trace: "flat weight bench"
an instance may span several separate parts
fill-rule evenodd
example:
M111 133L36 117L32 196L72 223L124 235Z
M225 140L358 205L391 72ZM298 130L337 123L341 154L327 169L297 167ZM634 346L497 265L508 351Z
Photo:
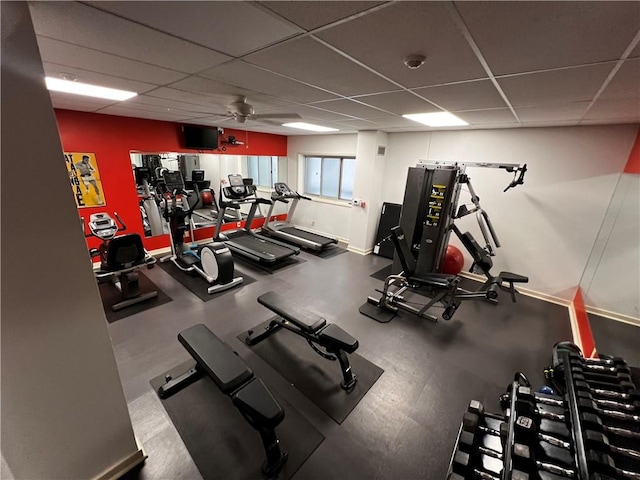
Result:
M325 359L339 362L343 378L340 384L345 391L352 391L357 381L357 376L352 371L347 354L355 352L359 345L358 341L335 324L328 324L324 318L310 312L275 292L267 292L256 299L259 303L276 313L278 316L264 322L253 329L249 330L244 340L246 344L251 346L256 344L283 328L305 338L313 350ZM325 348L325 352L319 347Z
M260 379L254 377L253 372L229 346L221 340L203 324L198 324L179 333L178 338L180 342L197 362L195 366L177 378L165 377L166 383L158 389L158 395L164 399L193 382L205 374L209 375L224 394L230 396L234 405L253 428L259 432L266 454L266 459L262 466L263 473L269 476L276 474L282 467L288 458L287 452L281 452L275 428L284 418L284 411Z

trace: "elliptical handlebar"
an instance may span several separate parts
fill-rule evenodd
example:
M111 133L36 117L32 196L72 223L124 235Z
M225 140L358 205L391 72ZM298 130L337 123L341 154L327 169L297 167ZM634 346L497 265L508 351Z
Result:
M117 212L114 211L114 215L115 219L119 222L121 226L119 228L118 226L118 231L123 231L127 229L127 227L126 225L119 216Z

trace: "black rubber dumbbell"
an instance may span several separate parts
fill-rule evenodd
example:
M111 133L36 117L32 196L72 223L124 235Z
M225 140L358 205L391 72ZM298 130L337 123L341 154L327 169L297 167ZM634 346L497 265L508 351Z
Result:
M571 478L575 478L575 470L571 468L565 468L548 462L544 462L536 459L531 448L527 445L519 443L515 443L513 449L511 458L512 458L513 467L518 470L530 473L535 471L542 472L542 471L547 472L564 477Z
M533 448L534 444L537 458L545 461L549 461L561 467L571 468L575 465L571 449L571 443L550 435L545 434L537 431L537 426L533 419L523 416L519 416L514 423L514 442L528 445Z
M576 353L569 353L570 360L577 359L584 362L588 364L608 366L615 366L628 367L627 362L621 357L609 357L605 356L602 358L584 358L583 356Z
M499 480L499 477L492 473L486 471L473 464L471 455L458 449L453 456L452 465L453 473L457 474L463 477L465 480L479 478L483 480Z
M587 453L587 461L589 468L596 472L616 478L636 480L640 480L640 473L622 469L617 467L613 459L605 453L592 450L588 450Z
M616 390L612 390L599 388L595 388L587 382L583 380L574 380L574 385L576 390L583 390L590 391L594 395L601 397L610 398L615 399L619 401L625 401L640 400L640 395L637 393L632 391L628 392L623 392Z
M571 356L569 361L572 366L578 366L583 369L592 371L595 373L600 373L612 375L616 376L619 372L631 376L631 371L627 365L623 363L609 364L604 364L589 362L584 359L577 356Z
M623 448L610 444L609 440L603 433L592 430L584 430L583 435L584 441L588 448L600 451L601 452L609 454L616 454L624 456L637 462L640 462L640 452L631 449Z
M626 429L606 425L598 415L588 412L580 413L580 422L587 428L608 434L631 439L640 439L640 432L636 432Z
M587 400L596 404L600 408L628 412L640 411L640 400L629 400L628 403L596 398L592 395L590 389L583 389L575 391L579 400ZM531 393L536 403L541 403L554 406L565 407L565 403L563 399L555 395L536 393Z
M572 364L571 369L574 378L574 381L583 378L590 382L602 383L610 387L621 387L625 389L634 390L635 388L630 374L621 372L611 373L597 373L584 368L580 365Z

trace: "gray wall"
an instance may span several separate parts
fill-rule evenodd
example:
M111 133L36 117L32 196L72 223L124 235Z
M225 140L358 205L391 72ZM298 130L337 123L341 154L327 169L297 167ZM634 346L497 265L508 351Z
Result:
M105 319L66 171L52 106L44 82L44 74L27 6L24 2L1 2L2 39L1 70L2 107L1 222L2 233L1 258L2 333L1 338L2 456L17 479L57 478L61 479L92 478L136 452L137 448L112 349Z

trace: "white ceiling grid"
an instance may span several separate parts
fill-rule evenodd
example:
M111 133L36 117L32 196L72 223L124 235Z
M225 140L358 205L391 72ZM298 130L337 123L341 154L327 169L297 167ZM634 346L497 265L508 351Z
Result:
M140 95L121 103L63 94L51 94L53 105L58 108L207 125L236 125L221 115L236 95L245 95L258 113L282 112L299 114L306 121L352 132L359 130L414 131L431 129L402 118L401 114L449 110L470 123L470 128L626 123L640 123L640 2L596 1L433 2L423 1L312 1L108 2L30 2L30 7L47 76L71 76L82 82L135 91ZM250 130L289 134L302 133L279 126L250 120L245 126ZM403 57L418 52L428 57L422 67L413 71L404 66Z

